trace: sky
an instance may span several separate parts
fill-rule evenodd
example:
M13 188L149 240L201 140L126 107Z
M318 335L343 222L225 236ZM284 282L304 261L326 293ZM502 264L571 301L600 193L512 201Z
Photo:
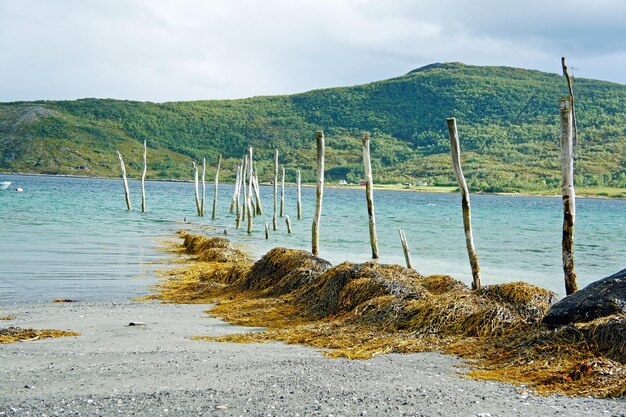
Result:
M472 0L58 0L0 0L0 102L28 100L54 100L92 97L161 102L172 101L241 98L262 95L290 94L321 88L354 85L396 77L429 63L457 61L475 65L502 65L561 73L560 57L565 55L575 77L595 78L626 84L626 1L618 0Z

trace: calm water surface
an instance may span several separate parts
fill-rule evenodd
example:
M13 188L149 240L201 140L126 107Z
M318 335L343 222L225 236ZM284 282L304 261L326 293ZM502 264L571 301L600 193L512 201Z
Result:
M148 213L140 213L140 183L131 180L131 194L135 210L129 213L125 207L122 184L120 180L0 175L0 181L13 181L12 188L21 187L25 192L0 191L0 251L0 302L23 302L59 298L96 299L129 297L144 294L154 281L154 270L169 256L159 250L159 242L182 227L196 228L207 234L223 234L225 229L234 242L242 245L251 256L258 258L275 245L309 250L315 189L303 188L304 220L296 220L295 188L285 189L286 212L291 218L294 234L287 234L284 219L279 219L279 231L272 232L269 242L264 239L264 222L271 222L273 203L271 187L261 187L265 215L255 217L254 233L248 237L245 226L236 231L233 217L228 211L233 189L229 184L220 186L217 220L210 219L213 186L207 188L208 216L201 219L195 215L193 183L147 182ZM563 294L560 246L562 214L561 199L549 198L472 195L472 212L475 242L482 272L483 284L524 280ZM404 228L411 249L414 267L423 274L449 274L469 284L471 279L464 239L459 195L384 191L374 191L381 262L403 264L404 260L397 229ZM576 225L576 267L580 287L626 267L626 201L578 199ZM346 260L361 262L370 258L367 216L363 190L326 189L321 224L320 256L336 264ZM192 225L181 224L185 216Z

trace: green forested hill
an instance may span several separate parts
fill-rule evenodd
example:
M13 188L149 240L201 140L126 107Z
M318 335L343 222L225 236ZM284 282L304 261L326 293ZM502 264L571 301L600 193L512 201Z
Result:
M191 159L199 160L205 156L211 166L219 152L225 156L225 176L233 176L235 163L248 146L254 146L262 180L270 180L271 151L277 147L290 178L296 168L302 169L304 180L314 181L314 131L324 129L327 145L327 177L331 180L358 181L362 175L360 137L362 131L371 131L373 168L376 183L393 183L420 180L436 184L453 184L445 117L457 117L462 145L464 170L472 190L497 191L532 191L557 188L560 180L558 98L568 93L565 79L559 75L505 67L483 67L450 63L429 65L397 78L358 86L319 90L288 96L255 97L250 99L157 103L94 99L58 101L0 103L0 171L118 176L118 168L115 150L119 149L125 156L130 176L139 176L143 140L148 140L150 176L154 178L190 178ZM579 135L577 185L626 187L626 86L602 81L574 79Z

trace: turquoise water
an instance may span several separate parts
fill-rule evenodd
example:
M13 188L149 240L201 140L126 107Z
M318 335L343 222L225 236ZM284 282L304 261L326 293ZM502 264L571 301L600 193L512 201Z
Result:
M296 220L295 188L286 188L286 213L292 218L293 234L287 234L284 219L279 219L279 230L271 233L270 241L264 239L264 221L271 223L272 187L261 187L265 215L255 217L254 233L248 236L245 225L236 231L233 216L228 213L233 186L221 184L217 220L210 220L212 185L207 190L207 216L201 219L195 215L193 184L176 182L147 182L148 213L141 213L139 182L130 181L134 211L128 212L125 207L121 180L1 175L0 181L13 181L11 188L22 187L24 192L0 191L0 252L0 303L70 298L85 299L122 298L144 294L154 281L154 271L168 255L158 250L160 238L171 238L182 226L209 234L223 234L225 230L234 242L242 245L256 259L276 245L310 250L311 225L315 192L314 188L303 188L304 220ZM472 211L475 242L484 284L523 280L563 294L560 244L562 215L561 200L556 198L472 195ZM385 191L374 191L381 263L404 263L397 228L404 228L410 246L415 269L424 274L449 274L467 283L471 281L462 225L460 195ZM576 268L580 287L626 267L626 201L578 199L576 225ZM361 262L369 259L370 251L364 190L326 189L321 224L320 256L336 264L346 260ZM181 223L186 216L191 225Z

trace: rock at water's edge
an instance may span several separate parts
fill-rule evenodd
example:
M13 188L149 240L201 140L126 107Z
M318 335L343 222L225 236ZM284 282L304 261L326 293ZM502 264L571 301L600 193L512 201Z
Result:
M601 279L590 284L583 289L571 295L564 298L550 307L547 313L543 318L543 322L550 327L554 327L579 322L587 322L598 318L620 313L626 314L626 269L605 278Z

